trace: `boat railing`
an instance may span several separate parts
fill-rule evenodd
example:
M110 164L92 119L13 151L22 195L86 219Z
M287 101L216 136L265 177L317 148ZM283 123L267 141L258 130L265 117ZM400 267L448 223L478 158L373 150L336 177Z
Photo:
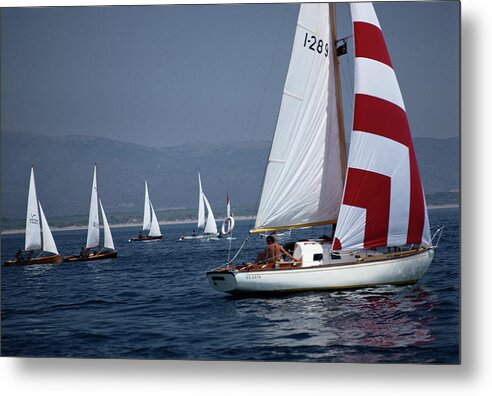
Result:
M442 226L438 228L434 234L431 239L431 243L432 247L437 248L439 244L443 231L443 230L445 226ZM436 243L434 244L433 242L436 238Z

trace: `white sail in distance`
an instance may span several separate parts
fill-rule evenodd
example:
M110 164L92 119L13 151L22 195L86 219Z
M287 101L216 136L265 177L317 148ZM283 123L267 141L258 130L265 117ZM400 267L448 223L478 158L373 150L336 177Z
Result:
M98 202L97 180L96 169L96 164L94 167L93 183L92 184L89 217L88 230L86 246L88 248L96 247L99 246L99 225Z
M99 200L100 207L101 209L101 213L103 221L104 237L104 247L113 250L115 249L113 240L110 228L107 219L101 200Z
M205 216L204 203L202 186L201 181L200 173L198 173L199 187L199 194L198 215L198 222L197 227L200 228L204 228L205 224Z
M34 175L34 170L32 166L31 171L28 198L26 221L25 248L26 251L37 250L42 248L41 234L40 221L36 191Z
M160 231L159 223L157 218L152 204L150 200L149 199L149 204L151 212L151 223L150 230L148 235L152 237L155 237L162 236L161 229Z
M59 255L56 245L49 226L45 216L40 201L39 204L39 209L41 218L42 232L43 245L42 250L48 252L53 253Z
M227 193L226 202L226 216L229 217L231 216L231 205L229 196Z
M332 45L331 25L328 4L313 3L301 4L289 67L283 92L281 105L267 166L255 226L252 232L326 224L336 222L343 189L343 160L340 142L339 116L337 109L337 92L335 74L335 49Z
M150 203L149 195L148 190L147 181L145 181L145 189L144 208L143 227L143 231L145 231L150 230L151 224Z
M204 194L201 195L203 195L203 199L205 203L208 213L206 225L204 231L205 234L217 234L217 227L215 218L211 207L208 200Z

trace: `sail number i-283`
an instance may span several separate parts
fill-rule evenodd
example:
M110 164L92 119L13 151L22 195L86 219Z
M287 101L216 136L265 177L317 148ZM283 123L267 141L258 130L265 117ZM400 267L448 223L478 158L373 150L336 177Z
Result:
M304 47L305 47L311 50L320 54L324 53L325 57L327 57L329 52L329 47L328 43L324 43L322 39L318 39L315 35L309 35L309 33L305 33L304 43Z

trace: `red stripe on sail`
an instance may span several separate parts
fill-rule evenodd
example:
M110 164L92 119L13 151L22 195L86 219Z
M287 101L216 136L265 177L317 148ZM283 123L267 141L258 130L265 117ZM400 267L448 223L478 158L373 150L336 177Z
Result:
M348 168L347 179L343 204L362 208L366 209L366 219L364 241L364 247L366 248L386 246L388 237L391 193L391 178L381 174L365 170L353 168ZM338 242L339 248L333 246L337 250L341 250L341 245L339 240Z
M355 50L355 56L358 57L368 58L377 61L381 62L392 68L392 64L384 39L381 29L371 23L356 21L354 24Z
M409 152L410 170L410 198L409 223L407 235L407 244L420 244L425 221L425 209L424 196L415 153L407 117L405 111L398 106L388 101L367 95L357 94L355 98L355 106L353 130L366 132L375 134L395 141L406 146Z

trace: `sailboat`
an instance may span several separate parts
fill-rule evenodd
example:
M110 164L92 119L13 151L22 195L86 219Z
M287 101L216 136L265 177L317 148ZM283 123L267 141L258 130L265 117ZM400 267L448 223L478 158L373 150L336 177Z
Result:
M435 253L434 238L441 237L442 227L431 238L425 199L403 101L377 16L371 3L350 3L355 43L355 100L349 157L346 163L333 4L312 3L300 5L292 53L283 93L280 110L267 166L253 233L332 225L332 235L286 244L283 251L275 241L253 263L237 265L230 263L206 273L209 282L214 290L231 293L285 292L312 290L347 289L391 284L395 285L416 283L428 269ZM290 258L285 262L282 255Z
M230 198L228 193L226 196L226 217L223 222L221 229L220 236L222 237L226 235L228 239L232 239L231 235L233 230L235 226L235 220L232 214L231 209L231 203Z
M197 229L204 229L203 234L196 234L195 229L191 235L180 236L179 240L184 240L207 239L205 240L215 239L219 237L216 221L212 209L208 200L202 189L201 178L200 173L198 173L199 189L199 195L198 216ZM205 222L205 208L207 212L207 218Z
M6 260L5 266L22 265L45 264L58 264L62 262L62 257L58 251L48 223L43 210L41 204L37 199L34 174L34 167L31 167L30 181L29 188L26 220L25 243L24 250L19 250L13 260ZM32 257L35 250L40 252L36 257Z
M130 238L128 242L137 241L141 241L158 240L162 239L162 235L158 221L151 201L149 197L147 182L145 180L145 191L144 206L143 229L139 234L139 236ZM148 231L148 235L143 235L141 234L146 231Z
M65 256L64 261L72 262L79 261L89 261L113 258L117 258L117 251L115 248L109 224L101 201L98 197L97 178L97 172L96 165L94 165L94 170L90 204L89 218L87 238L85 247L82 247L79 255ZM99 220L99 207L101 211L101 216L103 221L104 241L103 247L100 249Z

